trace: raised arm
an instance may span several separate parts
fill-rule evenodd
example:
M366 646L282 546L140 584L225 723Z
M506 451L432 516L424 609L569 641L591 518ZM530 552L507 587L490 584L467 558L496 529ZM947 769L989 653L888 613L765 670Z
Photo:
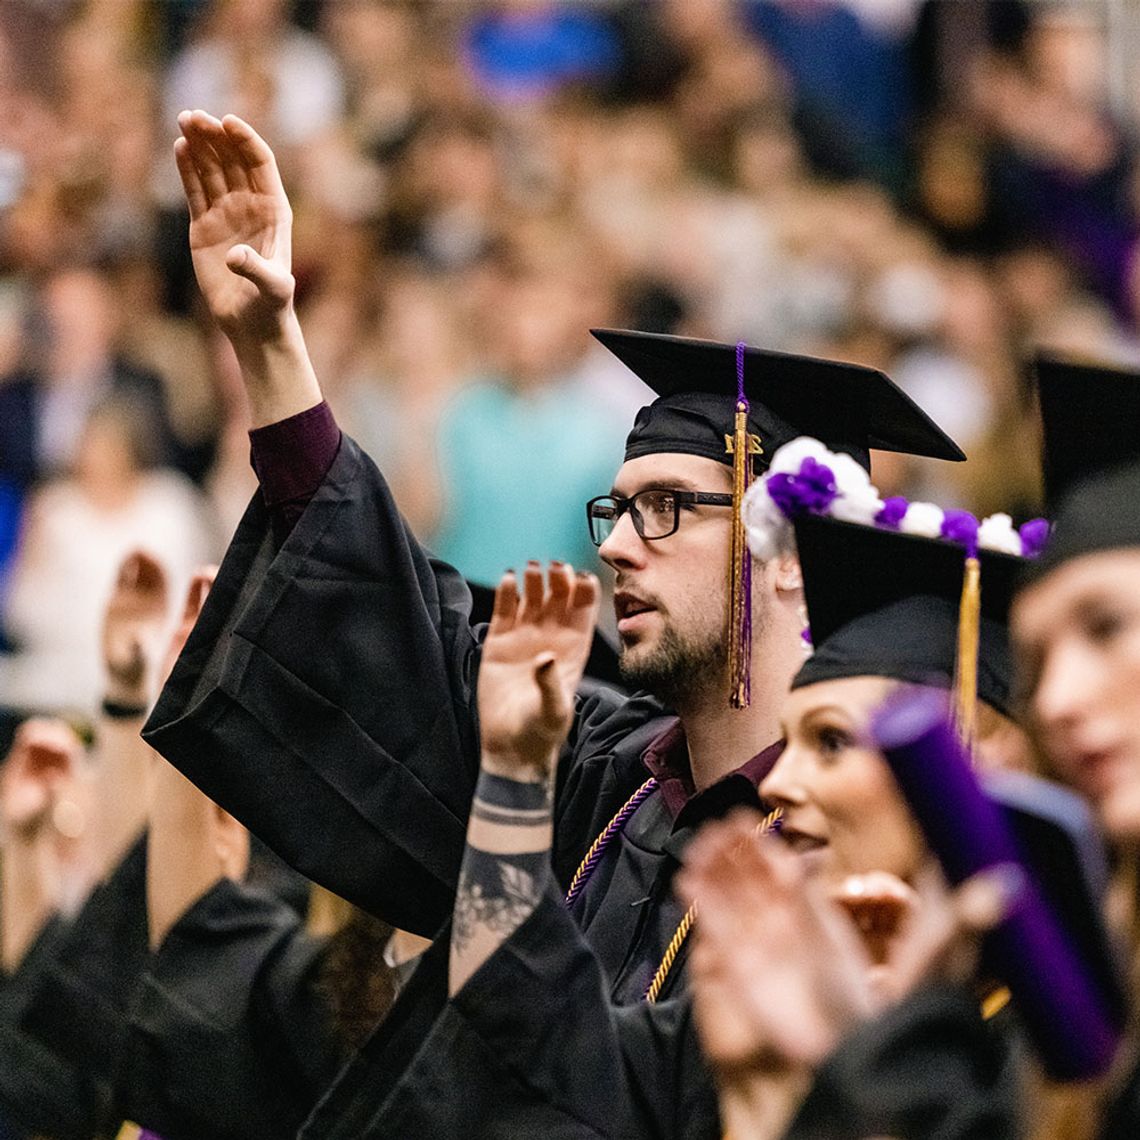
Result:
M560 746L570 726L575 691L581 679L597 617L600 593L596 577L574 574L566 564L552 565L546 586L539 565L532 563L525 570L521 603L514 574L508 571L498 586L479 676L478 703L481 728L481 764L468 826L452 929L449 989L453 995L538 906L548 872L553 831L553 775Z
M156 757L153 800L148 838L147 897L149 937L152 948L157 948L180 917L222 878L242 880L248 867L249 835L240 824L211 801L172 766ZM171 640L167 663L172 665L195 624L217 570L211 567L194 574L180 622Z
M139 734L158 687L163 645L169 619L167 578L160 564L148 554L136 550L123 561L105 611L102 632L102 654L105 680L104 701L97 728L96 769L93 791L92 852L97 878L103 878L115 867L145 826L150 797L151 751Z
M59 847L58 825L70 821L60 818L60 808L70 802L61 794L79 778L82 746L72 729L61 720L29 719L19 726L11 749L0 770L0 973L13 974L40 931L65 900L65 868Z
M293 306L294 284L291 261L291 212L272 150L250 126L232 114L220 120L200 110L181 112L178 122L181 134L173 147L190 214L190 246L197 280L210 312L234 346L250 401L253 428L275 423L318 404L322 397Z

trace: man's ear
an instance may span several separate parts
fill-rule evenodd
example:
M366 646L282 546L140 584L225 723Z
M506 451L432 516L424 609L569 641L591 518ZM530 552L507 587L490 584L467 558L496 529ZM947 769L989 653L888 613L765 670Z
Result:
M803 584L802 574L798 558L794 553L786 553L776 556L775 563L774 583L777 590L788 592L802 590Z

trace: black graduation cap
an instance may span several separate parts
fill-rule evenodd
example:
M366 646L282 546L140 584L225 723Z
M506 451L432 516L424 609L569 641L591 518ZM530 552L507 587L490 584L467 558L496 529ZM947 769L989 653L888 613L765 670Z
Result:
M912 683L954 687L966 551L956 543L817 516L805 516L794 523L814 652L793 680L793 688L842 677L885 676ZM981 593L977 697L1004 713L1009 709L1012 673L1007 624L1010 603L1023 558L979 549Z
M1045 498L1052 513L1067 491L1083 480L1133 462L1140 461L1140 372L1042 352L1034 357L1042 430L1042 464Z
M1097 552L1140 547L1140 463L1125 467L1118 467L1078 482L1062 495L1052 533L1041 555L1027 563L1019 584L1026 588L1070 560Z
M759 437L761 450L756 467L763 470L778 447L804 434L813 436L834 450L848 453L869 469L869 448L961 461L966 455L915 403L883 373L866 366L743 347L744 386L750 404L748 430ZM732 465L732 456L726 452L726 437L731 439L737 389L737 345L625 330L593 329L592 334L659 395L657 400L641 410L627 439L625 459L667 451L699 455Z
M584 676L625 692L626 686L620 675L618 650L600 629L596 629L584 672ZM467 584L472 595L472 606L470 621L472 625L489 624L493 612L495 592L493 587L468 580Z

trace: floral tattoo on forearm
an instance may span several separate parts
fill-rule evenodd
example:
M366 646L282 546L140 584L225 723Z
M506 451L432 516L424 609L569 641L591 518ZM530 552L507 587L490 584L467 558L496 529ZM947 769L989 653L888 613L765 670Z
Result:
M451 946L453 958L461 959L470 953L479 953L479 961L467 963L469 974L503 941L511 935L538 906L549 870L549 856L552 834L552 796L549 784L517 781L481 772L475 792L454 909Z

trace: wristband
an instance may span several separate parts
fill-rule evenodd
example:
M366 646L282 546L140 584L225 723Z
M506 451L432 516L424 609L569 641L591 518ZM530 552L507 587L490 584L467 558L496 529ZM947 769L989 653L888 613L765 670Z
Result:
M149 707L145 704L127 704L105 698L101 706L103 715L110 719L118 720L137 719L145 717Z

